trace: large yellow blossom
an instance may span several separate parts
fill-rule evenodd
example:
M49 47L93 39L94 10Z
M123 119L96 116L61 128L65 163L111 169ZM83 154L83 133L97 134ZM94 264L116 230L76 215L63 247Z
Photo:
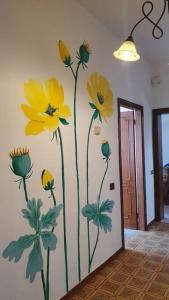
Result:
M30 105L22 104L21 107L24 113L29 120L29 122L26 127L25 130L26 135L36 135L46 130L52 131L52 132L56 130L59 126L59 120L68 118L71 114L70 109L68 105L64 104L64 92L63 88L55 78L51 78L45 82L45 87L43 87L40 81L30 80L24 85L24 91L25 97L29 104Z
M99 112L102 117L106 120L108 118L112 116L113 110L113 97L112 92L110 88L108 80L103 76L99 74L95 73L94 73L90 76L90 80L87 84L87 89L90 96L96 108Z

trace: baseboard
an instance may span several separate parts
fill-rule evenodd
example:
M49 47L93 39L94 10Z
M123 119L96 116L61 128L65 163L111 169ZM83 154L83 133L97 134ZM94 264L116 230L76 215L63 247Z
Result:
M107 265L120 253L125 249L122 246L118 251L113 254L112 256L96 269L84 278L82 281L69 291L66 295L59 299L62 300L66 300L70 299L71 295L75 293L77 289L81 288L89 282L92 278L93 277L98 273Z
M151 229L150 228L156 220L154 219L149 223L147 225L147 230Z

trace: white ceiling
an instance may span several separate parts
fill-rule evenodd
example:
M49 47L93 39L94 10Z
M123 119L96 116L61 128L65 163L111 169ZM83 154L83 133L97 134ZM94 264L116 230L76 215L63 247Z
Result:
M110 30L123 41L125 39L128 37L131 30L138 20L142 18L142 4L146 1L142 0L76 0L80 3L89 11L95 16ZM136 29L133 36L138 48L139 53L147 59L151 63L169 63L169 15L167 9L165 15L160 24L162 27L164 32L164 36L159 40L153 39L152 34L153 25L146 20L141 24ZM151 17L154 20L158 20L163 8L164 4L164 0L152 0L154 7Z

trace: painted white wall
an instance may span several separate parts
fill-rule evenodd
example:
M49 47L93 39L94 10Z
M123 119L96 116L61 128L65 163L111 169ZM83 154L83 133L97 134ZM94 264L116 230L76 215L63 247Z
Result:
M162 146L163 162L163 166L168 163L169 163L169 114L166 114L162 115Z
M1 4L0 17L0 58L1 62L0 83L1 108L0 115L1 152L0 161L0 178L1 200L0 218L1 222L0 231L0 250L4 249L9 242L24 234L31 232L26 222L22 218L20 212L24 206L22 190L19 190L14 176L9 169L10 160L8 156L9 151L18 146L28 146L34 166L34 172L28 186L31 196L43 198L44 204L44 209L50 208L50 202L47 193L42 190L40 177L42 170L47 167L55 176L57 199L61 202L61 190L60 152L55 142L51 143L51 135L46 132L35 137L26 137L23 132L27 121L20 109L20 104L26 102L23 93L23 84L29 79L38 79L43 81L54 75L63 84L65 92L65 100L72 108L73 102L73 82L70 72L63 66L58 53L57 43L59 39L63 39L71 51L72 56L76 56L76 51L83 41L87 40L91 47L92 51L87 71L80 71L80 79L78 87L77 119L78 123L79 151L81 190L81 206L85 205L86 201L85 180L85 152L88 127L92 112L88 106L89 98L86 88L86 83L91 73L95 71L104 75L109 79L114 95L114 114L108 124L103 124L100 136L92 136L90 155L91 199L95 200L103 171L103 164L100 148L100 141L106 138L110 141L112 152L109 172L104 187L103 196L112 198L115 202L112 215L113 229L111 234L102 234L93 265L93 270L117 251L121 246L121 225L118 144L117 101L117 96L144 105L145 119L145 148L146 170L147 218L148 224L154 217L153 177L150 172L153 167L152 156L152 136L150 70L149 65L143 60L133 64L126 64L112 58L112 50L118 46L120 41L116 38L101 24L75 1L71 0L38 0L17 0L13 1L7 0ZM66 181L68 244L70 280L70 289L77 284L77 245L76 241L77 229L77 207L74 162L73 129L73 121L71 117L69 126L63 129L66 169ZM3 300L15 299L20 300L35 299L42 300L42 292L41 283L38 277L32 285L25 279L25 272L27 252L19 263L10 263L1 258L0 289ZM58 299L65 294L62 217L60 217L56 232L59 240L56 252L52 255L51 272L51 299ZM87 242L86 221L81 217L81 245L82 277L87 276ZM109 182L115 182L115 191L109 191ZM94 227L92 233L93 237L97 234Z
M151 70L152 78L152 83L153 81L152 90L152 106L154 109L157 108L162 108L169 107L169 65L166 63L162 63L160 64L156 64L152 66L152 72Z

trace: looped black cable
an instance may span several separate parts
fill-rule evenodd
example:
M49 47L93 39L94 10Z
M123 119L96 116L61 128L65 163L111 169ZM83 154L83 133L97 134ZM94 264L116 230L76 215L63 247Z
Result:
M131 37L133 33L137 26L143 21L147 19L148 21L154 25L152 32L152 36L156 39L158 39L162 38L163 34L163 30L159 25L159 24L161 20L164 15L166 9L167 1L168 3L168 8L169 6L169 0L164 0L164 7L159 19L155 22L149 17L152 12L154 8L154 4L150 1L145 1L142 6L142 12L144 16L141 20L137 22L135 26L133 28L130 35ZM150 10L146 12L146 9L147 5L150 5ZM158 36L156 32L156 31L158 30L159 34Z

